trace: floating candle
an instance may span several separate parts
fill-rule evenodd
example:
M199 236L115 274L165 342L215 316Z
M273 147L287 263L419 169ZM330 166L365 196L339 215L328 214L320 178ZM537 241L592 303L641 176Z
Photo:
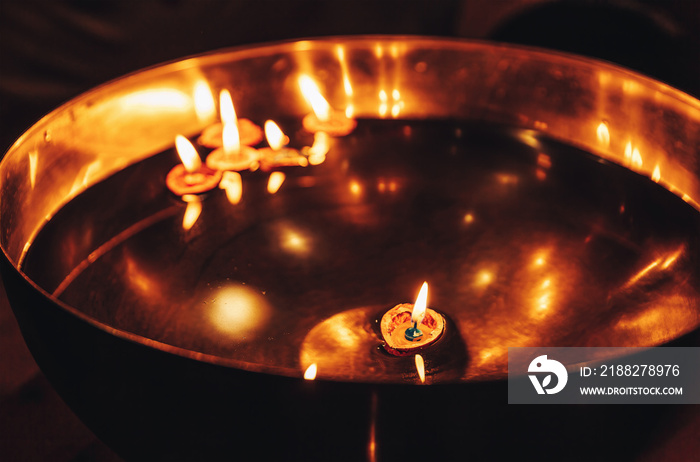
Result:
M207 156L206 163L210 168L225 171L236 171L245 170L254 167L257 163L259 156L257 150L248 146L241 146L237 123L225 123L223 129L223 146L214 150Z
M268 120L264 124L265 135L270 146L269 148L262 148L258 151L260 159L260 165L263 170L269 170L275 167L292 166L307 166L309 162L298 150L292 148L286 147L289 139L274 121Z
M356 120L347 117L345 113L339 111L333 110L321 93L316 84L310 77L303 75L299 77L299 85L304 96L311 105L313 112L304 117L302 123L305 130L312 133L321 132L325 132L333 136L341 136L346 135L352 132L356 126Z
M384 347L389 353L398 356L404 356L423 348L435 342L444 332L445 322L443 316L427 307L427 283L424 283L420 291L415 304L399 304L384 314L381 320L381 332L385 342Z
M229 91L224 89L220 93L220 114L222 122L211 125L205 128L197 141L201 145L214 149L219 148L223 146L223 131L224 125L231 123L236 125L239 133L239 141L241 145L248 146L253 146L259 143L263 140L263 133L261 128L250 120L245 118L237 118L232 99Z
M202 164L199 155L194 147L188 139L178 134L175 142L177 151L182 163L177 165L170 170L166 177L166 185L173 193L179 196L183 196L189 194L201 194L215 188L221 178L221 173Z

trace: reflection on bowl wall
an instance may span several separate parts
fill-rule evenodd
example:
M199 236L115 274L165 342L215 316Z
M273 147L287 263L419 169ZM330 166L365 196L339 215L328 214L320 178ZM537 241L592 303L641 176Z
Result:
M508 346L644 346L696 341L699 316L698 276L700 102L670 87L605 63L544 51L485 43L400 37L354 37L295 42L212 53L136 73L86 93L51 113L20 138L3 160L0 210L4 277L11 302L30 349L58 392L98 436L127 458L218 457L249 459L313 459L507 457L525 453L560 458L580 438L597 437L614 457L635 449L634 436L651 430L668 408L620 416L609 410L564 407L530 410L505 405ZM178 133L190 138L203 158L213 149L196 144L201 131L219 122L217 94L229 89L238 115L260 125L272 118L287 136L290 155L241 173L238 196L218 187L196 200L182 201L165 186L166 173L179 162L173 143ZM420 378L413 356L393 357L384 348L378 320L394 305L413 301L423 280L430 284L428 305L445 316L445 335L422 351L426 378ZM355 121L350 132L328 137L323 155L314 157L316 137L302 120L315 109L298 88L299 75L311 76L337 116ZM516 433L530 420L557 438L546 454L523 433L512 448L497 443L503 433ZM414 405L426 412L425 445L412 445L403 415ZM601 438L588 424L601 421L630 429L629 435ZM302 379L312 364L316 380Z

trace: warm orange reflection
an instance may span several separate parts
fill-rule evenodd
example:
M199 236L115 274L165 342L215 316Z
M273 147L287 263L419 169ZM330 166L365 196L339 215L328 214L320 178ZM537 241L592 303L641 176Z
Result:
M243 284L231 284L222 288L213 294L212 302L207 304L210 308L209 319L217 330L244 340L251 337L268 324L271 314L271 309L265 297L260 293Z
M121 97L120 102L125 111L135 110L144 111L152 110L159 113L168 109L182 111L190 109L193 103L191 98L186 94L178 90L170 88L154 88L151 89L133 92Z
M183 217L182 226L183 230L187 231L191 229L197 221L202 211L202 203L198 196L194 195L186 195L182 197L187 203L187 205Z
M228 171L223 173L219 188L224 189L229 202L234 205L239 203L242 197L242 178L239 172Z
M268 193L273 194L277 193L286 179L286 175L283 172L277 171L271 173L268 180L267 189Z
M474 284L478 287L483 287L487 286L493 282L494 276L493 272L484 269L478 272L476 276Z
M210 87L207 81L203 80L199 80L195 83L194 92L194 99L195 111L199 120L202 121L207 121L215 116L215 101Z
M281 247L288 252L299 255L306 255L310 252L311 248L308 236L305 233L290 226L283 226L281 230L280 243Z
M598 125L596 132L598 142L604 146L604 147L608 147L610 143L610 136L609 129L607 123L604 121Z
M33 190L34 186L35 188L37 171L38 157L38 153L36 150L32 150L32 151L28 153L29 168L30 174L30 185Z
M379 91L378 95L380 103L378 108L378 112L379 116L384 117L387 115L388 111L388 96L385 90L383 90L383 89Z
M316 363L312 363L305 371L303 376L305 380L307 380L311 381L316 379L317 373L317 365Z
M688 305L687 297L680 295L670 295L659 300L653 305L639 312L627 313L622 315L613 328L617 335L625 334L631 337L635 345L657 345L678 337L680 334L690 331L693 327L692 319L696 316L694 308Z
M425 368L424 361L423 357L419 354L415 354L415 361L416 369L420 379L421 383L425 383Z
M352 195L357 196L358 196L362 194L362 188L361 184L357 181L356 180L352 180L349 184L349 189Z
M655 167L651 176L651 178L653 181L658 183L659 182L661 178L661 174L659 165L657 164Z
M664 261L661 266L661 269L667 269L674 264L677 260L683 253L685 249L682 247L675 252L667 257Z
M537 160L537 165L545 169L548 169L552 167L551 157L543 153L538 153Z
M631 156L632 167L636 168L637 169L641 168L643 164L643 160L639 150L637 147L634 147L632 151L632 158Z
M628 287L633 285L637 283L638 281L652 270L658 266L662 262L662 258L658 258L630 278L627 282L624 287Z
M327 154L330 148L330 135L322 131L314 133L314 140L313 144L308 151L308 161L310 165L318 165L324 162Z
M474 215L471 213L467 213L464 217L464 219L463 219L465 223L470 224L474 222Z

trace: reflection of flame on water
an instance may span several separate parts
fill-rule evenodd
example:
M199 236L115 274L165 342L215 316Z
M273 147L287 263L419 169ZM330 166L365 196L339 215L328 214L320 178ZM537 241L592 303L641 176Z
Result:
M330 116L330 105L322 95L316 83L308 75L301 75L298 80L299 85L302 93L305 98L310 104L314 113L319 121L325 122L329 120Z
M623 288L627 288L637 283L644 277L654 270L666 270L672 266L683 253L686 247L682 246L680 248L664 257L663 256L656 259L634 275L621 287Z
M271 313L271 309L264 296L248 287L241 284L232 284L221 289L215 293L209 314L209 319L219 331L236 336L241 339L251 336L259 331L268 323Z
M382 117L385 117L388 111L388 97L386 91L382 89L383 90L380 90L378 94L380 102L378 110L378 114Z
M653 181L658 183L660 181L661 177L660 168L658 164L657 164L654 169L651 178Z
M317 363L313 363L305 370L304 375L304 379L307 380L311 380L309 381L315 380L315 379L317 375Z
M474 284L478 287L484 287L488 285L493 281L494 277L493 273L490 271L485 269L478 272L476 276Z
M416 369L418 373L421 383L425 383L425 368L424 361L423 357L419 354L415 354L415 361Z
M197 221L202 211L202 203L199 197L195 195L185 195L181 198L188 203L187 204L183 218L182 225L183 230L187 231L191 229Z
M280 188L286 179L286 175L282 172L276 171L270 174L268 181L267 187L267 191L271 194L275 194Z
M325 161L327 152L329 151L330 145L330 136L327 132L319 131L314 134L314 140L313 144L308 151L309 158L308 159L309 164L314 165L319 165Z
M229 202L234 205L239 203L242 197L242 178L239 172L227 171L222 173L222 179L219 185L219 188L224 189Z

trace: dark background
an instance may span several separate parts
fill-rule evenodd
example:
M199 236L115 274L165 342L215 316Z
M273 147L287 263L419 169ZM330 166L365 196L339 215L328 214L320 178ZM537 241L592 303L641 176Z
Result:
M150 65L217 48L301 37L355 34L410 34L487 39L546 47L608 60L641 72L675 86L695 96L700 96L700 0L645 1L635 0L600 1L504 0L69 0L0 0L0 152L4 153L24 130L58 105L103 82ZM85 428L52 390L28 352L4 295L0 290L0 460L116 461L120 460ZM689 460L700 454L700 407L689 405L675 427L664 430L655 448L644 460Z

